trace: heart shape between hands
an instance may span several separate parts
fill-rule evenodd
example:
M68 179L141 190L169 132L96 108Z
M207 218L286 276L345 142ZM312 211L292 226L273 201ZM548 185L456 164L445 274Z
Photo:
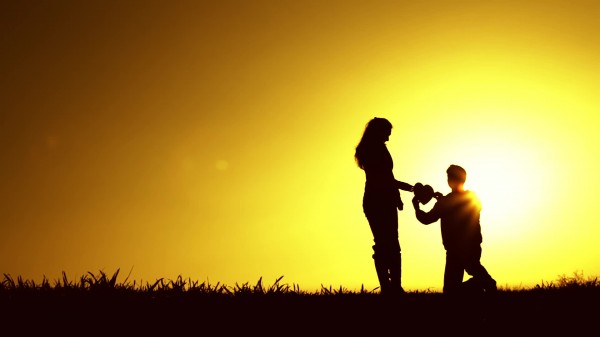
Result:
M416 183L413 188L414 195L421 204L426 204L432 199L434 195L434 191L432 187L429 185L424 185L421 183Z

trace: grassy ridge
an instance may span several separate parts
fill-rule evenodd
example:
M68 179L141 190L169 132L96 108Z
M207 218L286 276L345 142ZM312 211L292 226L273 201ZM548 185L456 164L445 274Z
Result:
M600 296L600 283L597 278L584 278L580 272L570 277L560 276L556 281L543 283L532 288L512 289L500 288L497 294L465 295L454 299L435 292L409 292L401 297L389 298L380 296L376 289L352 291L341 287L337 289L323 287L317 292L301 291L298 286L281 283L282 277L266 287L260 278L257 284L213 285L179 277L174 280L159 279L151 283L140 284L128 281L117 282L118 270L113 275L88 273L75 280L69 280L64 272L62 279L52 282L45 280L38 284L5 274L0 286L0 317L3 328L22 334L43 333L59 333L71 335L86 331L100 334L171 335L178 333L194 334L217 333L221 335L259 333L263 335L300 335L349 334L406 331L427 335L453 332L464 333L475 331L516 336L532 333L551 333L595 330Z

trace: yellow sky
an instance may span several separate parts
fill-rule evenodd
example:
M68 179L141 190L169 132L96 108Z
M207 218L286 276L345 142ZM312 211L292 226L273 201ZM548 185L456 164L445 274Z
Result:
M518 1L116 1L4 2L0 7L0 138L0 272L30 279L58 279L62 270L73 277L100 270L111 273L118 269L137 281L182 277L225 284L283 281L311 291L324 286L373 289L378 285L371 255L372 237L361 207L364 174L354 163L353 154L367 120L375 116L387 118L395 125L388 145L395 162L395 177L410 183L423 182L446 194L445 170L450 163L464 166L469 173L467 185L482 198L483 263L501 286L528 286L580 271L587 275L600 275L600 216L595 212L600 186L600 160L595 147L600 141L600 36L600 1ZM441 289L445 262L438 223L424 227L415 218L410 201L412 193L402 192L406 207L399 216L405 290Z

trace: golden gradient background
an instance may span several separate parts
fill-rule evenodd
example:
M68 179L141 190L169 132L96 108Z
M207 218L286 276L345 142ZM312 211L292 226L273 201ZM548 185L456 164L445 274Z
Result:
M600 188L600 158L596 147L600 142L600 2L596 1L515 1L3 1L0 7L0 183L0 272L29 279L58 279L63 270L72 278L100 270L143 282L180 276L214 284L273 283L277 277L306 291L325 286L374 289L378 285L371 255L372 237L361 207L364 173L354 164L353 153L367 121L375 116L387 118L395 125L388 146L394 160L396 178L410 183L423 182L446 194L445 169L452 163L463 165L469 173L467 185L482 198L483 263L501 286L529 286L581 271L587 276L600 275L600 216L597 211ZM402 194L406 209L399 214L404 286L407 290L441 289L445 261L438 223L426 227L416 221L408 192Z

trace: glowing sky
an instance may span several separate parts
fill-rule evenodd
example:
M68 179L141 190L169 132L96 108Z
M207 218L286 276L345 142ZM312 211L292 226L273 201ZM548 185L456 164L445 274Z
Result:
M482 197L483 263L501 286L528 286L580 271L589 276L600 275L600 215L596 212L600 185L600 131L600 1L506 1L3 1L0 5L0 263L0 272L35 280L58 278L63 270L72 278L100 270L144 281L178 277L229 284L262 281L268 285L283 275L282 281L310 291L325 286L373 289L378 285L371 255L372 237L361 207L364 174L354 163L353 154L366 122L375 116L388 118L394 126L388 147L394 159L396 178L410 183L423 182L446 194L445 169L452 163L468 169L468 186ZM442 289L444 258L438 223L424 227L415 219L409 192L401 192L406 208L399 216L405 290Z

